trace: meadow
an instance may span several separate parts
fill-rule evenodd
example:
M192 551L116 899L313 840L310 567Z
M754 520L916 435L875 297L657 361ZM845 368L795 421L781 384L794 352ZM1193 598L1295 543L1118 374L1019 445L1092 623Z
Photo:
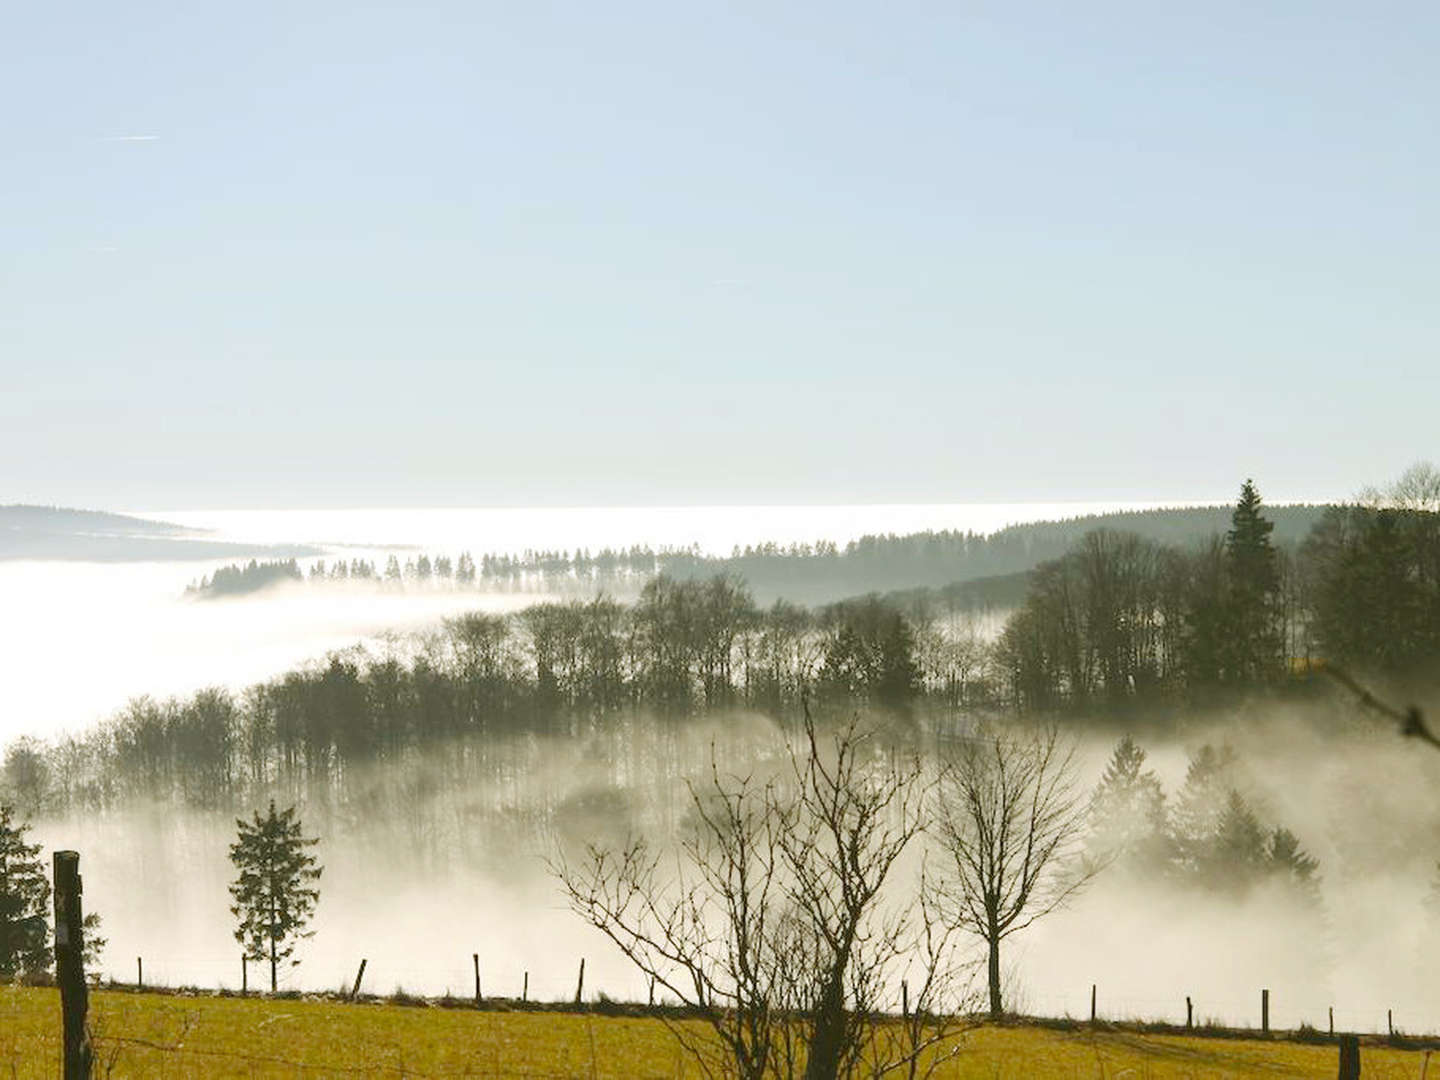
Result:
M668 1080L702 1075L659 1018L589 1012L447 1008L427 1004L147 993L103 989L92 993L90 1015L96 1043L96 1077L190 1078L359 1077L379 1079L408 1077L584 1078L588 1080ZM1184 1037L1116 1026L983 1025L966 1030L935 1076L949 1080L1214 1080L1221 1078L1335 1077L1338 1051L1331 1045L1237 1037ZM60 998L53 988L0 988L0 1074L23 1080L58 1075ZM1363 1047L1364 1077L1414 1080L1440 1076L1440 1051L1395 1048L1375 1039Z

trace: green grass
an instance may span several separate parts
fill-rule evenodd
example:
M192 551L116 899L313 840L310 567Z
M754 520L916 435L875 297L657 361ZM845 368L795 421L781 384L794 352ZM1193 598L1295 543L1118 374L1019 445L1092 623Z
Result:
M374 1003L97 991L91 995L91 1019L97 1047L97 1076L161 1078L369 1077L514 1077L634 1080L699 1076L660 1019L641 1016L609 1016L551 1011L483 1011ZM939 1075L951 1080L1213 1080L1224 1078L1335 1077L1337 1057L1335 1047L1238 1038L1209 1039L1115 1029L983 1026L966 1032ZM59 997L53 989L0 987L0 1077L53 1079L59 1068ZM1376 1045L1363 1048L1364 1077L1418 1080L1426 1067L1426 1052ZM1427 1080L1440 1080L1440 1052L1436 1052Z

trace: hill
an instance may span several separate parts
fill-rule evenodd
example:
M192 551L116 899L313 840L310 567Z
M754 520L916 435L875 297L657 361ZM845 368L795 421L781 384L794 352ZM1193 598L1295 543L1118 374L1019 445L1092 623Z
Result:
M296 545L284 546L249 545L208 539L205 531L165 522L100 511L34 505L14 504L0 506L0 560L52 560L114 562L165 560L201 560L262 555L297 556L320 554L319 549Z

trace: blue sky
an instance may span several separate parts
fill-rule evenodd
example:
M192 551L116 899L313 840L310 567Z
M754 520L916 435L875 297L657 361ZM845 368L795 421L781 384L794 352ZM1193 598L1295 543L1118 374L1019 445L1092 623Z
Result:
M1228 497L1248 474L1272 497L1338 497L1439 453L1436 301L1440 8L1432 4L406 4L142 4L10 9L0 41L0 363L0 499L98 506L276 506L928 501Z

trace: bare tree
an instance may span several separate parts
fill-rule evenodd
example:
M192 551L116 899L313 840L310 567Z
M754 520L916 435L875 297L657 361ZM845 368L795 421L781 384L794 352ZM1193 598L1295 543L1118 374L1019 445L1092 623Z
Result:
M1002 1015L1000 951L1002 942L1060 907L1092 878L1098 867L1072 860L1084 832L1086 806L1077 788L1074 745L1062 742L1054 729L1024 738L994 732L970 743L943 770L934 801L933 819L952 874L951 916L960 928L983 939L988 949L987 977L990 1015Z
M617 853L590 847L582 864L553 864L571 908L609 937L638 968L708 1023L719 1044L676 1022L670 1028L708 1075L832 1080L837 1077L890 1075L922 1057L951 1035L959 985L952 933L938 917L934 897L922 900L897 871L921 828L927 795L919 760L897 763L857 721L821 737L807 709L801 739L788 745L787 765L768 780L724 774L714 759L704 789L691 788L690 829L673 860L638 840ZM920 966L916 1002L899 1029L886 1014L895 972L908 962Z
M702 788L690 787L692 826L673 862L642 839L633 841L618 853L590 846L584 863L573 865L558 857L552 867L573 910L607 936L639 970L709 1024L724 1051L722 1055L688 1026L661 1016L706 1075L758 1080L770 1074L777 1024L783 1023L773 982L779 967L772 952L779 937L771 922L778 919L779 821L773 787L750 776L722 776L713 751L709 782Z
M793 906L795 930L791 945L803 958L810 977L796 984L799 1026L806 1043L804 1080L854 1075L879 1010L882 979L908 942L909 903L885 904L885 887L897 863L922 828L924 804L923 770L917 758L898 763L886 759L873 735L853 720L828 740L821 740L806 708L803 750L790 754L795 797L783 810L780 848L786 864L788 898Z

